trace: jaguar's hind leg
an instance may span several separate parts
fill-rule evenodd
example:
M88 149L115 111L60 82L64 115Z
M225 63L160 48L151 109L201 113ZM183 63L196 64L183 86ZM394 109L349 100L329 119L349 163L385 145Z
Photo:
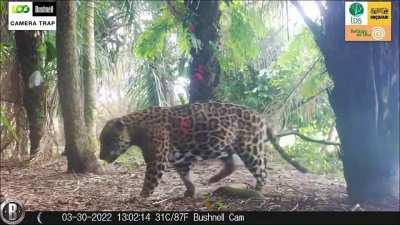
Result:
M229 156L222 158L221 159L224 164L224 166L219 172L219 173L210 178L208 182L209 184L217 182L226 177L230 175L234 172L236 168L234 160L232 155L229 155Z
M183 182L187 190L185 191L184 196L187 197L193 197L195 194L195 187L192 181L191 180L191 172L190 174L191 163L187 163L183 164L175 164L175 168Z
M256 190L261 190L261 188L265 185L267 173L266 175L266 162L265 155L263 152L263 148L259 148L255 146L251 147L246 147L247 151L242 151L238 152L239 157L241 158L244 163L246 167L252 174L256 179Z

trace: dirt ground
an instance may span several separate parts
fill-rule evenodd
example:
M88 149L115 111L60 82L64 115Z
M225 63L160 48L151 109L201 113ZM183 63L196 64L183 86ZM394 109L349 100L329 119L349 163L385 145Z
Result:
M88 174L82 175L66 173L66 159L59 160L33 167L15 167L4 163L0 164L1 200L8 199L16 199L24 202L26 209L31 210L125 210L133 211L152 210L220 210L269 211L352 211L375 210L399 210L399 206L391 204L388 206L350 203L347 197L343 178L301 173L280 162L270 162L268 166L268 180L262 191L262 197L250 198L246 199L223 196L213 193L217 188L231 184L251 187L255 182L254 178L242 165L230 176L211 186L206 185L207 180L221 168L221 164L216 161L208 161L195 164L193 172L193 178L197 188L196 198L183 198L184 186L175 171L171 168L165 173L160 184L153 195L147 199L139 197L144 176L145 165L141 165L135 172L129 172L125 169L111 164L106 166L104 174Z

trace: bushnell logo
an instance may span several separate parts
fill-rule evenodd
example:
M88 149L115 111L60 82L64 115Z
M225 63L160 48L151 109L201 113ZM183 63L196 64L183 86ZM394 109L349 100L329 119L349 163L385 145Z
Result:
M28 5L14 5L12 8L12 12L15 13L27 13L31 10L30 9Z
M8 200L1 203L0 208L0 217L3 222L9 225L15 225L21 223L25 216L25 211L22 202L15 200Z

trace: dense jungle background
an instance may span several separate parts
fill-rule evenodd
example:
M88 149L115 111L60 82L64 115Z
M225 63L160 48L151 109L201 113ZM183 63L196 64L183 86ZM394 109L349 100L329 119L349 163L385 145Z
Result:
M28 210L277 210L281 211L314 210L360 211L369 210L399 210L399 63L400 57L399 26L392 26L392 42L344 42L344 4L340 1L216 1L194 0L162 1L78 1L57 1L57 31L8 31L8 1L0 1L1 24L0 55L1 72L0 83L0 155L1 201L11 198L22 200ZM233 103L246 106L260 112L276 132L277 142L286 157L300 167L300 171L282 159L271 146L267 149L268 181L260 195L253 196L251 192L244 192L256 182L243 165L232 176L208 187L205 182L211 173L216 173L221 166L217 161L198 162L194 170L194 179L200 190L194 199L182 198L184 186L173 169L165 174L162 182L150 198L144 199L139 197L145 165L139 148L133 147L110 165L98 159L99 148L98 137L105 123L110 119L152 106L170 106L210 100ZM399 24L400 2L392 2L392 24ZM199 65L206 65L205 71L198 71Z

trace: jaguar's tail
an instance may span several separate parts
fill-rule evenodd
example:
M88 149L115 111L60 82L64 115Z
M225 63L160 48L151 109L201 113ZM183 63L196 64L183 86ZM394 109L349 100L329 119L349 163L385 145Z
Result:
M274 148L280 155L283 159L284 159L290 164L298 170L303 173L307 173L308 171L306 168L301 165L296 161L293 160L278 143L275 137L271 128L269 127L267 127L266 134L267 132L268 141L270 141Z

